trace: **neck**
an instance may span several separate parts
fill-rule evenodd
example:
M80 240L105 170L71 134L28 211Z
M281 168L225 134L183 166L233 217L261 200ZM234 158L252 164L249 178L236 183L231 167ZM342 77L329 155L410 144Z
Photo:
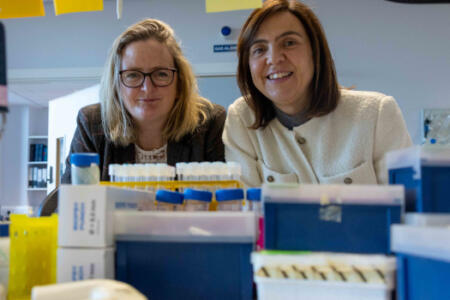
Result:
M137 140L136 142L139 147L144 150L151 150L159 148L163 146L166 142L162 136L162 132L163 126L156 126L154 124L145 126L139 125L138 128Z

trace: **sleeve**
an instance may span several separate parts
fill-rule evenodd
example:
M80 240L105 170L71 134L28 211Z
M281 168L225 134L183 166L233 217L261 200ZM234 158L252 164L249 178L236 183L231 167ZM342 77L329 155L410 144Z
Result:
M98 149L95 146L94 141L91 130L89 127L89 117L80 110L77 117L77 126L71 143L70 150L65 162L65 171L61 179L61 183L70 184L71 182L71 172L70 157L72 153L91 152L98 153Z
M375 130L374 153L374 166L377 177L378 184L388 184L388 174L385 157L387 152L397 149L405 148L411 146L412 142L400 109L392 96L385 96L380 102L378 112L378 116Z
M263 183L258 169L258 158L255 150L250 138L250 129L244 123L241 118L243 117L233 105L231 105L228 110L228 114L225 122L225 126L222 137L225 147L225 157L226 161L231 161L238 162L241 166L242 173L241 180L247 187L259 187Z
M225 161L224 152L224 145L222 139L222 132L223 132L226 115L225 109L221 106L217 105L214 110L214 113L212 114L212 118L209 123L206 141L206 154L205 161Z

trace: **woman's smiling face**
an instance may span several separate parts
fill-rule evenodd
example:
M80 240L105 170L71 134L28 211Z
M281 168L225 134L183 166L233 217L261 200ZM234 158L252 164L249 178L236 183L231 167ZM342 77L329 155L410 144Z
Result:
M250 70L253 82L257 89L270 100L277 108L286 113L292 115L300 112L310 100L311 94L311 84L314 73L314 65L312 51L309 39L304 27L301 23L294 15L289 12L281 12L267 18L261 25L256 34L249 51L249 62Z

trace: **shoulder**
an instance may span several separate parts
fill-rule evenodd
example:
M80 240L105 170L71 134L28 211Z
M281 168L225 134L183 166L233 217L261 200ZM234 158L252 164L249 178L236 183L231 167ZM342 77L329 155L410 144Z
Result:
M227 118L232 119L237 119L235 118L241 119L244 125L249 126L250 126L254 123L255 117L253 110L251 109L245 100L244 97L241 97L237 99L229 106L228 110L228 114Z
M361 91L341 89L341 94L338 106L336 111L345 114L350 114L358 116L358 115L362 118L366 118L372 116L370 115L376 116L383 107L390 106L396 106L396 103L393 97L386 95L382 93L370 91Z
M204 120L203 121L202 124L207 125L205 124L214 123L223 123L225 120L226 115L226 111L224 107L220 105L211 102L204 99L199 99L202 104L200 108L200 118Z
M78 114L78 118L80 118L84 119L89 122L102 120L101 119L101 107L100 103L95 103L97 104L93 104L85 106L80 109Z

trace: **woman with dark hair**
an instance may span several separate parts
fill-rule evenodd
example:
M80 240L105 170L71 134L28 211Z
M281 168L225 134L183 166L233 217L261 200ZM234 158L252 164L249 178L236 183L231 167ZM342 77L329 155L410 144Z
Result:
M307 5L294 0L267 0L260 9L253 11L243 26L238 41L238 54L239 58L237 80L243 96L230 105L223 135L226 161L238 161L242 166L242 181L249 186L258 186L265 182L338 183L374 184L387 182L387 173L385 165L385 153L391 150L411 146L411 140L400 110L393 98L376 92L354 91L340 88L336 76L334 64L323 29L317 17Z

